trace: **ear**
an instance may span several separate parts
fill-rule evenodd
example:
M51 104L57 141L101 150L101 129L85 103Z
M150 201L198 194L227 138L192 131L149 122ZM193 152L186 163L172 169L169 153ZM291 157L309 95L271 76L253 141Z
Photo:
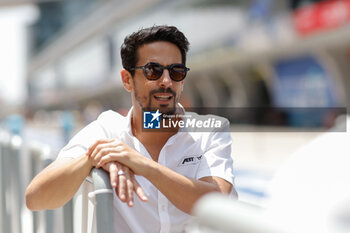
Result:
M133 88L133 83L132 76L130 72L124 69L122 69L121 72L121 76L124 87L125 90L129 92L131 92Z

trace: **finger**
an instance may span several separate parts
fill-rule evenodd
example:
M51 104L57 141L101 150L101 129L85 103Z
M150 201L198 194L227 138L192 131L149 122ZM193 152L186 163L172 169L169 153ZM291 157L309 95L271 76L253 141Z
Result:
M106 164L102 167L105 171L109 172L110 176L110 183L113 188L116 188L117 184L117 176L118 170L116 166L113 162L111 162Z
M140 200L145 201L149 200L148 199L141 186L140 185L137 181L135 177L133 175L132 179L134 190L136 194L140 199Z
M92 159L94 167L98 161L96 157L96 155L100 152L102 148L104 148L106 144L111 142L112 141L104 140L98 140L94 145L89 148L88 154L91 159Z
M127 189L126 183L126 179L125 175L118 175L118 181L117 190L117 194L119 198L122 202L126 202L127 199L126 194L126 187ZM120 164L117 164L118 170L121 171L122 171L121 166Z
M94 143L94 144L90 146L86 154L89 156L90 156L93 151L96 147L98 145L104 143L110 142L110 141L114 139L100 139L98 140Z
M106 163L111 162L118 162L122 164L124 163L121 163L122 157L125 153L118 148L117 148L114 150L107 154L109 155L102 156L98 163L97 161L97 166L104 166Z
M105 165L107 163L105 163L102 165L99 164L99 163L101 159L102 158L107 155L114 152L113 145L109 144L105 144L101 145L98 145L94 151L91 157L93 161L93 165L97 167L98 168ZM113 161L108 161L111 162Z
M132 180L130 175L130 171L126 171L126 180L127 190L126 188L127 196L127 203L129 207L132 207L134 203L133 196L134 189ZM128 168L127 170L129 170Z
M101 140L97 140L94 144L89 147L87 154L91 155L92 153L93 155L93 151L95 151L98 146L105 144L110 144L115 146L121 143L122 142L118 139L99 139Z
M110 180L112 188L116 188L117 186L118 173L118 169L116 164L112 162L108 163L109 166Z
M114 142L112 141L114 140L98 140L94 145L89 148L90 156L92 156L99 152L101 148L103 148L107 145Z
M118 152L120 151L120 147L118 147L118 143L113 141L113 142L101 144L97 145L93 152L92 151L91 157L93 161L93 165L97 167L100 167L107 163L101 164L99 164L100 160L105 156L111 153ZM109 162L111 162L110 160Z

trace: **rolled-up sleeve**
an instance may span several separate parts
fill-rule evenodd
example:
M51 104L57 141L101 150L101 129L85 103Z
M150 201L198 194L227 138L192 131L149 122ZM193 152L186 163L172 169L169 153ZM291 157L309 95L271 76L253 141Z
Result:
M231 151L232 139L230 133L229 126L229 122L225 120L225 123L223 127L216 131L211 133L208 139L207 144L207 149L203 155L197 172L197 179L208 176L215 176L224 179L232 184L234 184L233 164L233 160L231 156Z
M58 155L57 159L64 158L75 158L81 156L81 155L86 153L89 147L98 140L101 139L109 138L110 137L105 128L101 123L101 117L103 120L105 114L103 114L95 121L94 121L85 127L74 136L65 147L62 148Z

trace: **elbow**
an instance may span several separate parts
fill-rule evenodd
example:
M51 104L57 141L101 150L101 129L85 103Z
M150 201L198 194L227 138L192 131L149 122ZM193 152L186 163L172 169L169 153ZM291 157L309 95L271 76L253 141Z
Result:
M232 198L237 200L238 198L238 194L234 186L232 185L225 187L218 187L218 191L217 189L216 191L224 195L230 196Z
M30 189L29 187L28 187L25 193L25 197L26 205L28 209L33 211L34 210L35 210L33 201L34 197L33 199L33 193Z
M195 203L192 204L192 205L181 208L182 211L187 214L192 216L193 214L193 209L195 205Z
M25 200L27 208L32 211L40 210L41 209L35 204L36 196L35 192L32 190L30 186L26 189L25 196Z
M234 199L238 200L238 194L234 186L232 185L230 189L222 191L223 194L226 195L227 195Z
M25 197L26 205L28 209L33 211L34 209L32 198L32 195L26 191Z
M237 200L238 200L238 194L235 188L233 186L232 189L230 193L229 194L231 197Z

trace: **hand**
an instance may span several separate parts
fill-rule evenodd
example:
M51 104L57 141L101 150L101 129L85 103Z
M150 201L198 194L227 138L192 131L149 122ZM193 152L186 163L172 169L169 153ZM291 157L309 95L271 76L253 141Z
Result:
M133 205L133 192L135 192L139 198L143 201L147 201L147 197L139 184L136 180L133 172L127 167L117 162L110 162L103 165L102 168L110 173L110 177L111 185L115 190L117 195L122 202L126 202L131 208ZM93 166L98 167L97 165L102 157L103 153L97 153L97 151L101 152L103 151L107 151L114 147L118 146L118 141L114 139L103 139L97 141L91 146L86 154L88 156L91 158L92 164ZM121 171L124 174L120 174Z
M88 152L93 161L92 162L93 166L96 166L97 168L102 167L109 162L118 162L126 166L133 171L136 175L140 175L145 177L149 171L150 165L154 161L144 156L137 151L130 147L126 144L117 139L109 139L107 140L99 140L90 148Z
M111 185L115 190L117 195L122 202L126 202L130 208L134 203L133 196L133 192L135 192L139 198L143 201L147 201L147 197L138 182L137 182L133 173L129 168L117 162L109 162L103 166L103 169L110 173L110 177Z
M110 162L118 162L126 166L133 171L136 175L140 175L145 177L150 170L150 164L155 161L144 156L137 151L130 147L126 144L122 142L116 142L116 146L113 148L107 149L109 148L99 148L99 150L96 150L96 157L100 158L98 163L97 163L96 167L100 167Z
M100 151L104 149L105 148L112 147L116 147L117 145L116 140L114 139L99 139L101 140L97 140L94 144L90 146L86 154L87 156L91 158L92 166L96 167L100 160L102 155L101 154L97 154L96 151Z

